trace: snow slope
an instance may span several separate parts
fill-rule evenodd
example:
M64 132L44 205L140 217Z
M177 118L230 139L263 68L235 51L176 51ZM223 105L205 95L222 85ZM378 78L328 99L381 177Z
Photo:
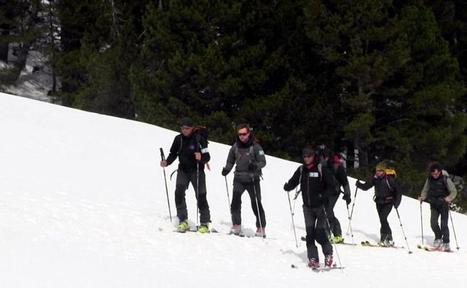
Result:
M413 255L402 249L393 249L338 246L338 252L345 269L316 274L305 267L306 251L303 241L295 248L287 197L283 185L299 164L268 156L262 188L267 221L267 239L237 237L226 235L231 223L224 179L220 174L229 146L211 143L211 171L207 172L208 200L211 208L212 224L220 233L205 235L194 233L179 234L172 232L175 224L169 222L162 170L159 166L159 146L167 151L176 133L156 126L81 111L5 94L0 95L0 287L298 287L324 285L334 287L406 287L409 283L421 287L462 287L467 279L465 272L467 265L467 217L456 213L452 213L461 250L451 253L426 252L415 248L420 241L420 215L418 202L405 197L399 209ZM367 239L377 241L379 233L379 223L371 192L358 192L353 222L355 242ZM254 232L254 219L246 192L242 213L244 226L249 234ZM393 211L390 220L396 243L405 245L397 217ZM304 224L299 201L297 201L295 220L298 236L304 235ZM187 194L187 202L192 224L196 222L194 193L191 187ZM432 242L433 236L429 224L429 207L423 205L425 238ZM336 210L345 232L348 223L344 201L339 201ZM175 210L173 197L174 181L170 181L169 188L173 215ZM174 164L167 169L168 174L176 168ZM299 265L298 269L290 268L291 264ZM232 178L229 174L229 193Z

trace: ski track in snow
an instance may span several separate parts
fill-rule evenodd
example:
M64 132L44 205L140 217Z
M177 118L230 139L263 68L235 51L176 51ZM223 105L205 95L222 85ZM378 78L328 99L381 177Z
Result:
M220 174L230 146L210 142L211 170L207 172L208 199L214 228L220 232L207 235L195 233L174 233L175 223L170 223L159 153L159 148L163 146L166 156L176 133L156 126L76 110L0 93L0 230L0 287L282 287L303 287L307 285L323 285L357 287L405 287L411 284L421 287L457 287L466 280L467 219L465 215L452 213L461 250L450 253L428 252L416 248L421 241L419 203L405 196L399 209L403 225L413 254L408 254L406 249L393 249L345 246L337 246L344 270L315 273L306 268L306 247L299 237L305 235L300 196L296 202L295 218L299 248L295 247L287 196L282 189L283 183L289 179L299 164L268 156L262 184L262 192L267 222L267 239L229 236L230 217L224 179ZM363 240L377 241L379 236L379 222L372 198L373 191L358 191L352 225L356 244ZM254 234L254 218L247 193L243 194L242 219L247 234ZM394 210L389 218L395 242L399 245L407 246ZM191 186L187 194L190 225L196 226L194 193ZM429 225L429 205L423 204L425 241L431 242L434 237ZM345 233L348 222L344 201L339 200L335 210ZM174 179L168 182L172 214L175 220ZM177 168L175 163L166 169L167 177ZM230 197L232 192L232 173L228 176ZM452 249L456 246L452 229L450 225ZM351 242L351 236L345 236L347 242ZM292 269L291 264L297 265L298 269ZM350 179L352 188L356 180Z

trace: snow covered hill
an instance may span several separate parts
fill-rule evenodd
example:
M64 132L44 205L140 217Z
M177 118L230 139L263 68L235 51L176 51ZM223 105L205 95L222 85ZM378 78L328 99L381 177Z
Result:
M209 235L173 233L174 225L169 222L162 170L159 166L159 147L167 151L176 133L156 126L81 111L5 94L0 95L0 287L200 287L392 287L462 287L467 279L467 216L452 213L461 250L450 253L427 252L415 248L420 241L420 215L418 202L405 197L399 209L412 254L405 249L368 248L356 246L337 246L344 270L315 273L305 267L306 257L304 242L295 248L287 197L281 188L299 164L268 156L262 186L267 222L267 239L237 237L226 235L231 223L224 179L220 174L229 146L214 143L210 144L212 170L207 172L208 198L214 227L221 232ZM355 242L378 239L379 223L371 192L358 191L353 222ZM254 218L245 192L242 216L248 233L253 233ZM390 215L390 223L397 244L406 246L395 212ZM429 206L423 204L425 240L432 241L433 235L429 226ZM296 202L296 220L298 236L305 234L300 200ZM339 201L336 210L345 232L348 223L344 201ZM192 224L196 221L194 193L190 187L187 202ZM173 194L174 180L169 185L172 209L175 214ZM176 168L175 164L167 168L168 174ZM456 247L451 227L452 246ZM292 269L291 264L297 265L299 269Z

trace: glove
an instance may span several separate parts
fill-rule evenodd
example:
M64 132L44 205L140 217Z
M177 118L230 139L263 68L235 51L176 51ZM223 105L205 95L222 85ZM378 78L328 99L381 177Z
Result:
M397 207L399 207L401 202L401 198L399 196L394 202L394 208L397 209L399 208Z
M288 192L292 190L294 188L289 187L291 186L287 184L289 183L286 182L283 187L284 190Z
M257 164L253 162L251 162L250 164L249 162L248 169L250 171L256 171L257 169Z
M361 183L359 179L356 183L356 187L360 189L362 187L363 183L362 182Z
M349 193L344 193L343 198L342 196L343 201L344 199L346 203L348 206L351 202L351 197Z
M222 170L221 174L223 175L221 176L226 176L230 171L224 167Z

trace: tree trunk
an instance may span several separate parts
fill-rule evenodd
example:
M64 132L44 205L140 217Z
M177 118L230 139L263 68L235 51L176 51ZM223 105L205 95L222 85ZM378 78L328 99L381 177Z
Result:
M0 42L0 61L7 63L8 61L9 43L7 42ZM3 36L9 35L9 30L4 28L0 28L1 32L1 36L0 37L3 38Z

